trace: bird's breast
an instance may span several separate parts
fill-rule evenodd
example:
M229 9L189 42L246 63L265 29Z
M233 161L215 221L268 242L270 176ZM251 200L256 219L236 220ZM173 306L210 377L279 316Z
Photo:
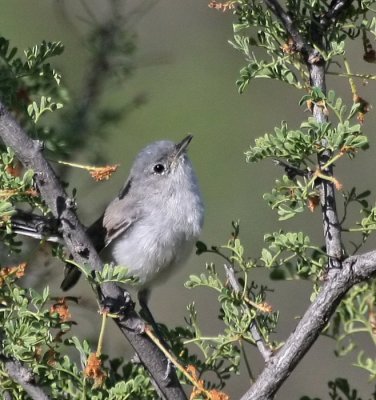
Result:
M131 275L137 277L141 286L149 285L153 281L165 278L166 273L170 273L171 269L183 263L188 257L200 233L202 225L202 211L195 205L186 204L187 209L183 209L178 199L170 199L157 208L153 207L144 211L142 218L134 223L126 232L109 245L110 256L116 264L126 266L129 270Z

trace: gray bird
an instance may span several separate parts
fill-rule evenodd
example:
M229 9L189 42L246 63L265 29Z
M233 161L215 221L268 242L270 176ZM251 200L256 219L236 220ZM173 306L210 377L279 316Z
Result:
M103 259L128 268L129 274L137 278L139 287L138 296L142 306L146 305L150 287L156 283L166 280L174 270L187 259L202 229L204 213L203 202L197 179L187 153L187 148L193 136L189 135L177 144L166 140L154 142L142 149L135 159L128 178L120 193L107 207L104 214L86 230L96 249L103 255ZM80 271L69 263L61 286L63 290L68 290L76 283L80 275ZM15 223L15 231L23 234L21 227Z

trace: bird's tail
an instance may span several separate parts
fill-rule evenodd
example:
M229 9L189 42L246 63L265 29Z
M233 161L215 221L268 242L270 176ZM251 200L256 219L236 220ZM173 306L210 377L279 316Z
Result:
M61 244L64 244L62 236L59 230L59 223L56 219L44 216L29 213L19 210L11 217L11 222L14 233L38 239ZM105 236L106 232L103 226L103 215L87 229L87 233L91 240L96 250L99 252L105 247ZM62 290L67 291L75 285L81 276L81 271L71 263L66 263L64 271L64 278L60 286Z
M59 225L57 220L53 218L34 214L25 212L21 210L17 210L15 214L11 216L11 223L14 233L21 235L30 237L41 240L45 240L51 242L59 243L63 243L62 237L59 233Z
M25 212L21 210L17 210L15 214L11 216L11 223L13 232L19 235L25 236L40 240L63 244L64 243L61 235L59 232L59 224L56 219L48 217ZM67 291L75 285L79 279L82 272L72 264L66 263L64 271L64 278L60 286L62 290Z

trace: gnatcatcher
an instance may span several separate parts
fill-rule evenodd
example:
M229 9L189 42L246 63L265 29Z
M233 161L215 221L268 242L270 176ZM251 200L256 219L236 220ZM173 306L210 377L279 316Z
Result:
M104 260L127 267L130 274L138 279L139 290L138 295L142 306L146 304L150 288L156 282L165 280L177 266L187 259L202 229L204 213L203 202L197 179L187 153L187 148L193 136L189 135L177 144L166 140L154 142L142 149L135 159L128 178L120 193L107 207L104 213L87 231L98 252L102 252ZM66 291L76 283L81 271L69 264L61 288ZM15 222L16 233L23 233Z

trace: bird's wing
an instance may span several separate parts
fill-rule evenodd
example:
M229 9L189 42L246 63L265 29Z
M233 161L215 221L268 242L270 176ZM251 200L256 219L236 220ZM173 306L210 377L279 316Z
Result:
M103 226L106 232L105 239L105 246L106 246L119 236L129 230L135 222L142 218L142 212L138 206L138 202L136 197L129 194L131 190L132 179L130 177L118 197L111 202L106 209L103 218Z
M142 216L138 209L136 198L135 196L129 196L129 192L131 188L132 180L130 177L124 187L116 198L110 203L102 216L98 219L87 229L87 233L91 240L97 252L101 252L111 241L131 228L134 222L143 217ZM62 290L68 290L77 282L81 274L80 270L71 264L66 264L65 273L65 277L61 285Z

